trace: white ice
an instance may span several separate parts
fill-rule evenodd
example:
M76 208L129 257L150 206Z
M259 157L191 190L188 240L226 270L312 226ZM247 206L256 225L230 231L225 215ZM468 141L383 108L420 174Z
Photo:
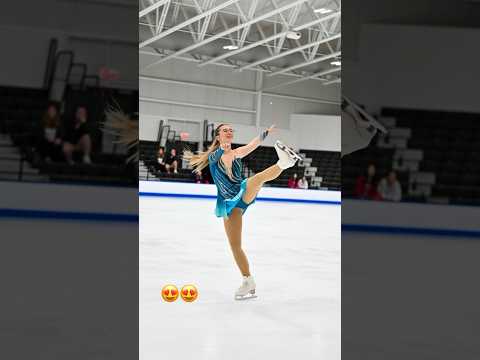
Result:
M250 261L250 269L256 280L258 299L234 301L234 293L241 283L241 276L234 262L223 228L223 221L213 216L214 200L140 197L140 254L139 264L140 290L140 360L174 359L217 360L254 359L316 359L333 360L340 359L340 318L341 302L340 231L341 211L339 205L327 205L267 202L258 201L248 209L243 218L243 247ZM198 288L199 296L195 302L187 303L180 299L172 303L163 302L160 289L169 282L179 287L192 282Z

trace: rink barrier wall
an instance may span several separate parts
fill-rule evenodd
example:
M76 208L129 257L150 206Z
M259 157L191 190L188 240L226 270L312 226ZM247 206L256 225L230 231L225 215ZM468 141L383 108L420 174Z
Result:
M375 233L435 236L480 238L480 208L472 206L446 205L418 203L398 203L345 199L342 203L342 231L351 231Z
M138 189L129 187L118 187L70 184L1 181L2 195L0 199L0 219L26 219L88 221L138 223ZM91 199L97 199L93 203Z
M342 224L342 231L364 232L369 233L391 234L406 235L419 235L447 237L453 237L480 238L480 231L470 230L452 230L446 229L424 228L402 227L374 225Z
M139 196L144 197L169 197L186 198L209 199L216 199L217 195L216 185L208 184L185 183L162 181L139 181ZM341 193L338 191L294 189L273 187L263 187L260 191L255 201L265 201L282 202L315 204L334 205L341 205Z

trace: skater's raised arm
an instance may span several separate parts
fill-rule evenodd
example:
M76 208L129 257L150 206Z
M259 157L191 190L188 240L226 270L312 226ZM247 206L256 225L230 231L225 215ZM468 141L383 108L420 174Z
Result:
M275 127L275 125L272 125L258 136L253 139L246 145L239 147L234 150L235 156L239 158L242 158L246 156L255 150Z

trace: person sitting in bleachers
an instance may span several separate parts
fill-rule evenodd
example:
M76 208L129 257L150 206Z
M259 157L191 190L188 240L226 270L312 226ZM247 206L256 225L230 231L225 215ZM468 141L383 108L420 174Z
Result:
M173 173L176 174L178 173L178 164L179 160L176 153L176 149L174 148L173 147L170 151L170 153L167 157L165 161L165 166L168 174L169 173L170 174L172 169L173 169Z
M302 178L298 180L298 188L303 189L308 189L308 182L305 176L302 177Z
M206 178L200 169L198 172L195 172L195 182L198 184L209 184L207 177Z
M377 200L381 199L381 198L377 190L377 185L376 170L375 165L371 163L368 166L366 174L358 177L356 181L355 194L357 197L362 199Z
M299 181L297 177L297 173L294 173L293 176L288 179L288 185L287 183L288 188L298 188L298 181Z
M390 201L394 201L396 202L401 201L402 195L402 190L400 184L397 179L396 173L392 169L389 173L387 177L382 178L378 186L378 192L380 195L382 200Z
M48 162L53 159L57 159L61 153L61 145L62 141L61 136L61 123L59 114L57 108L54 104L50 104L43 116L41 125L41 129L36 147L38 152L44 161Z
M164 172L168 171L166 169L165 159L166 160L165 152L163 147L160 147L157 154L157 163L155 164L155 168L160 172Z
M66 139L63 145L63 152L68 164L74 164L73 157L74 152L78 152L82 154L82 160L84 164L90 164L91 160L90 156L91 152L91 138L87 124L87 109L83 106L79 106L76 111L73 125L68 128L67 131Z

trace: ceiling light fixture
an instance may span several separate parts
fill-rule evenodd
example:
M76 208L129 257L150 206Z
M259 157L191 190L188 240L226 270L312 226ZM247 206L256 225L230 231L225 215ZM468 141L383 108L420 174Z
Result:
M315 9L314 12L316 13L325 14L329 13L333 11L332 9L324 8L318 8L320 9Z
M297 40L301 38L301 34L300 32L290 31L288 32L287 32L286 36L288 39Z
M239 47L236 45L226 45L222 47L224 48L222 49L229 50L237 50Z
M333 61L329 64L337 66L341 66L341 61L337 60L335 61Z

